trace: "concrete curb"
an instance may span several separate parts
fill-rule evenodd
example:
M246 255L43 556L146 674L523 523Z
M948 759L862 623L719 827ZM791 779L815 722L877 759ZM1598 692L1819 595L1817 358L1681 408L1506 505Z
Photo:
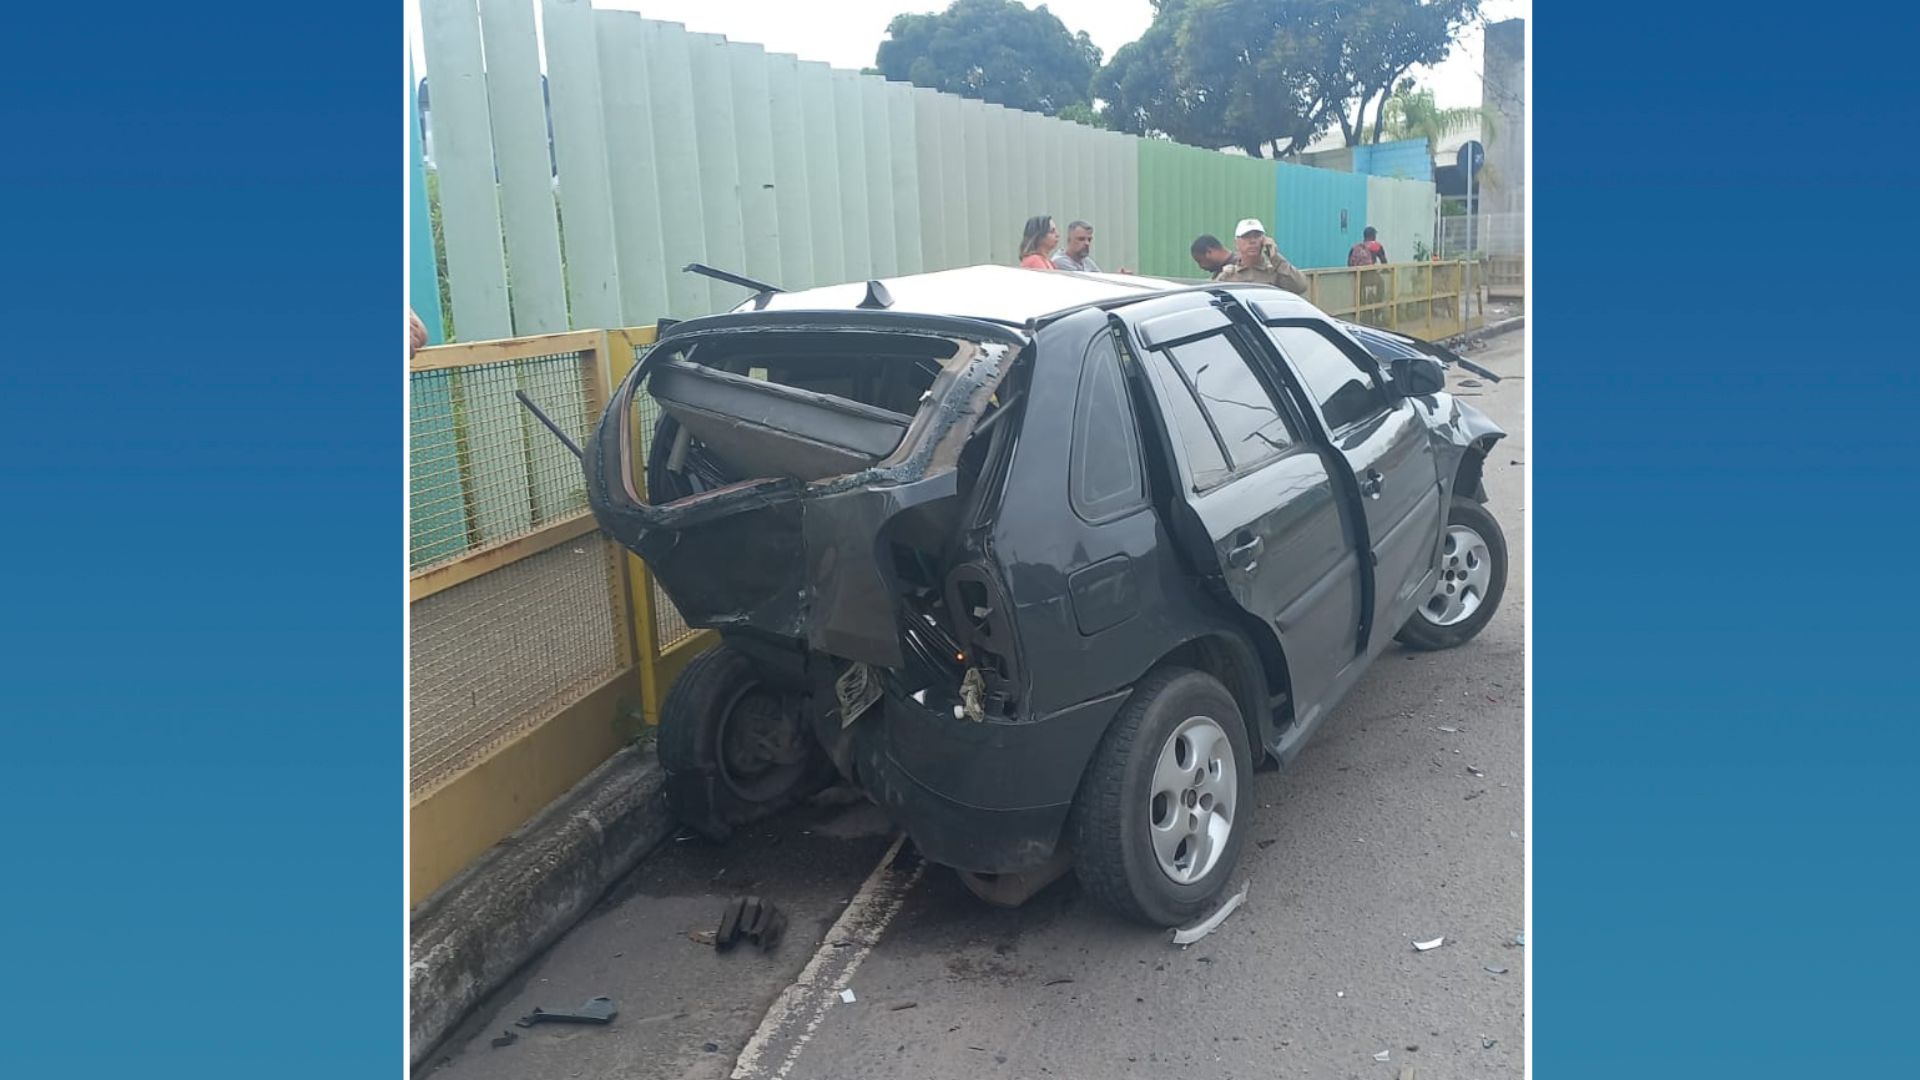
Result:
M1523 313L1444 340L1440 344L1450 348L1456 348L1461 345L1485 340L1523 327L1526 317Z
M671 832L673 824L663 796L664 775L651 751L630 747L620 751L413 910L410 921L410 1061L418 1066L475 1006L583 917L607 890Z

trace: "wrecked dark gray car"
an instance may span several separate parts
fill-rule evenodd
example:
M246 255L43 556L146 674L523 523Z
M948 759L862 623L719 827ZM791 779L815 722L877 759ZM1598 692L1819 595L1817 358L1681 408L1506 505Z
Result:
M1185 287L1146 279L980 267L789 294L766 290L732 313L673 324L617 391L584 456L591 504L603 528L644 558L689 624L719 630L724 642L684 672L658 721L670 801L684 821L713 837L842 777L891 813L928 860L956 868L980 896L1014 903L1070 866L1094 896L1135 918L1170 926L1207 911L1228 879L1247 835L1253 769L1263 761L1286 762L1393 639L1424 650L1463 644L1490 620L1506 583L1506 543L1484 503L1481 466L1500 429L1444 390L1443 352L1399 336L1345 326L1290 293L1255 285Z

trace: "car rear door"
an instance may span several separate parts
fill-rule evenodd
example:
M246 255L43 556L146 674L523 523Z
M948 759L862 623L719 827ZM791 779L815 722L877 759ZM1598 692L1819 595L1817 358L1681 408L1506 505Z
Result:
M1342 511L1338 485L1319 449L1303 435L1303 416L1254 358L1260 351L1249 330L1232 324L1221 310L1210 306L1141 321L1136 331L1168 446L1174 448L1185 503L1198 520L1213 567L1234 601L1277 633L1288 662L1295 724L1304 731L1331 705L1356 658L1364 598L1356 528Z
M1363 631L1362 647L1377 652L1430 593L1440 530L1441 493L1431 437L1413 402L1391 392L1375 361L1365 350L1323 320L1261 317L1266 334L1303 390L1332 444L1344 458L1351 472L1353 493L1363 507L1374 579L1369 625Z

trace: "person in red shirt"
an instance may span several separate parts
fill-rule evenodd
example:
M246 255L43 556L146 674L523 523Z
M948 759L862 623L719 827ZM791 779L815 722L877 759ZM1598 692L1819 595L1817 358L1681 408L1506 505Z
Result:
M1389 263L1389 259L1382 244L1377 240L1377 229L1368 225L1363 231L1363 241L1354 245L1350 250L1348 266L1364 266Z
M1059 231L1050 215L1038 215L1028 219L1025 225L1020 250L1020 267L1052 271L1056 269L1052 261L1052 254L1058 245Z

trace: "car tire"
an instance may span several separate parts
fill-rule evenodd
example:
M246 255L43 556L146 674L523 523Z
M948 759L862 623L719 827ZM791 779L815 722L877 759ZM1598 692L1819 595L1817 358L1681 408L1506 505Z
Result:
M1227 689L1211 675L1185 668L1161 668L1142 679L1105 733L1085 774L1069 818L1068 837L1074 852L1074 869L1084 891L1104 905L1129 918L1164 928L1188 923L1210 912L1233 872L1247 831L1253 784L1252 753L1242 714Z
M799 699L792 689L767 676L749 657L722 644L693 659L675 681L661 709L657 752L666 775L665 792L670 809L681 822L716 842L727 839L733 827L764 818L818 792L832 776L831 765L804 721Z
M1508 551L1500 524L1481 502L1456 496L1450 508L1442 558L1442 576L1433 595L1414 613L1395 637L1409 648L1425 651L1448 649L1462 645L1477 635L1493 617L1502 598L1508 571ZM1468 610L1465 598L1472 596L1472 606Z

